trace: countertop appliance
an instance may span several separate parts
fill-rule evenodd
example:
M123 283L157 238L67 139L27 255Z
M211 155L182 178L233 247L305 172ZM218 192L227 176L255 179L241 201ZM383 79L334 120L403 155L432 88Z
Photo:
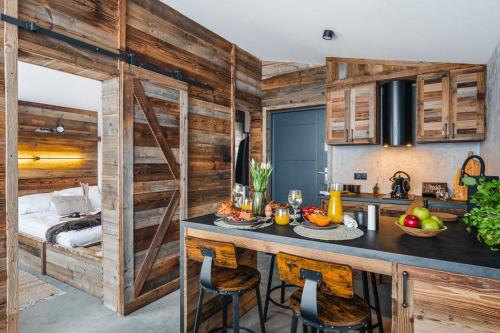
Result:
M410 184L410 176L406 172L402 171L396 171L393 176L389 179L392 183L390 197L396 199L404 199L409 198Z

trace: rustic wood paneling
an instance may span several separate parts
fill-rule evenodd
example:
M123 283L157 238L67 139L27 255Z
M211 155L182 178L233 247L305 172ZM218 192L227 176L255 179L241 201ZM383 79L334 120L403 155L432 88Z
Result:
M79 186L80 182L85 182L93 185L97 185L97 146L99 138L97 134L97 112L91 111L23 101L19 101L19 143L18 148L20 160L19 165L19 194L24 195L34 193L50 192L70 187ZM46 128L55 128L59 123L65 127L65 134L61 135L54 133L37 133L36 129L41 127ZM35 161L28 158L36 157L61 158L60 160L43 160Z

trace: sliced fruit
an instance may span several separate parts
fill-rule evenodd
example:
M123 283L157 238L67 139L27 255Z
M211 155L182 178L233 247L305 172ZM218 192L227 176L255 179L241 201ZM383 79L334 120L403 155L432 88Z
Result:
M309 221L319 226L326 226L330 223L330 219L328 216L321 214L313 214L309 216Z

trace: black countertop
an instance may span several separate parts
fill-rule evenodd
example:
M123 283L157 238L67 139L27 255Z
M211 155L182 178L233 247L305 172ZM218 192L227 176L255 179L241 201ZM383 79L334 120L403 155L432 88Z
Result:
M181 227L195 228L224 234L282 243L368 258L377 259L451 272L500 280L500 252L491 251L465 230L464 224L460 221L446 223L448 229L434 238L417 238L405 234L395 225L393 218L381 218L379 231L370 231L364 230L365 235L355 240L343 241L322 241L305 238L296 234L291 226L282 226L275 224L269 227L253 230L244 230L223 228L214 225L215 215L211 214L182 221Z

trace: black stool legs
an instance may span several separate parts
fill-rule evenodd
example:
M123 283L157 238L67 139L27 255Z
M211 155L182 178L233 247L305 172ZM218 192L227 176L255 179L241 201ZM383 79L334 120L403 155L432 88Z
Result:
M279 286L272 287L273 276L275 264L276 254L269 254L271 257L268 280L267 284L265 301L264 310L264 321L267 321L267 317L269 305L270 302L276 305L286 309L290 309L290 306L284 305L285 301L285 293L286 287L293 287L290 285L285 284L282 280ZM278 288L280 289L280 302L278 303L271 298L271 293Z
M367 332L372 333L374 328L378 328L378 332L382 333L384 332L383 327L382 317L380 305L375 273L370 272L370 277L373 297L374 301L374 306L371 306L368 279L368 273L365 271L362 272L362 277L363 293L365 301L370 305L370 308L375 310L377 318L377 323L374 325L372 324L371 315L368 321L367 328Z

